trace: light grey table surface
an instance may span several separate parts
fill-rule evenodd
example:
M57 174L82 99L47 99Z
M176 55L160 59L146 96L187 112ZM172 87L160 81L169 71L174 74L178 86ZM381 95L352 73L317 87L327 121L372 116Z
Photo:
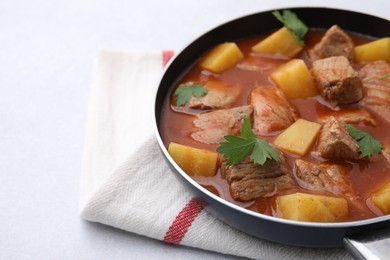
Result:
M133 0L128 1L92 0L47 1L39 0L0 1L0 199L0 259L199 259L236 259L230 256L179 246L171 246L158 241L125 232L106 226L86 222L80 219L78 209L79 182L87 113L88 98L91 84L93 63L99 48L151 51L166 49L180 50L193 38L227 20L258 11L281 7L284 2L289 6L325 6L346 8L368 12L389 19L390 2L386 0L325 1L281 1L260 1L208 0L186 1Z

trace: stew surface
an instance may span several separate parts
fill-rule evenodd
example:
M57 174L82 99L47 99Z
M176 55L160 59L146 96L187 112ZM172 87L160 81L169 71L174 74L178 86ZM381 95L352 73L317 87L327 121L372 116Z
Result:
M223 157L219 157L216 174L210 177L200 176L191 176L194 180L215 194L228 201L256 212L278 217L282 217L276 204L277 196L299 192L307 194L318 194L327 196L348 198L348 215L336 221L351 221L372 218L384 214L368 200L372 193L385 183L390 183L390 166L385 156L379 154L368 159L358 160L336 160L337 164L345 171L347 181L357 201L351 199L345 194L336 194L330 191L307 189L298 184L292 189L282 190L249 200L234 199L228 182L221 172ZM290 60L252 52L252 47L270 34L268 34L235 42L245 57L234 66L219 73L213 73L197 64L183 77L179 85L194 82L204 86L211 82L225 86L233 91L238 91L237 97L230 107L237 107L249 105L251 93L255 88L275 86L277 85L269 75L283 64ZM361 109L368 111L375 124L360 122L353 124L362 131L369 133L385 147L390 143L390 123L368 105L361 101L348 104L331 105L324 97L319 95L307 98L287 99L295 111L298 117L313 122L319 122L323 125L320 119L331 115L352 114ZM173 94L174 88L166 99L163 108L161 122L161 136L167 148L171 142L215 152L220 143L199 142L191 136L200 129L193 123L199 114L208 112L217 109L201 109L184 106L180 107L176 105L176 98ZM333 160L320 160L315 152L318 142L318 137L305 155L298 155L278 148L283 155L291 176L295 178L295 163L297 159L303 159L310 162L333 162ZM314 61L309 57L309 52L321 39L327 31L311 28L305 37L305 48L293 57L303 60L310 70ZM356 34L348 33L355 45L359 45L373 41L374 39ZM272 145L283 129L272 133L258 136ZM366 63L355 62L352 67L358 72Z

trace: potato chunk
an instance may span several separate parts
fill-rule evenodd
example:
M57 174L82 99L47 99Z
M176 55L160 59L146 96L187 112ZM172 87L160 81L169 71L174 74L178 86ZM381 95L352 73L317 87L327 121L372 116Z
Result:
M277 85L290 99L305 98L317 95L318 91L315 85L314 81L309 70L303 60L299 59L293 59L279 67L273 72L272 71L271 77Z
M384 38L364 44L355 47L354 50L356 60L360 62L363 61L368 61L384 60L388 62L390 62L390 37L386 37L388 38Z
M292 194L280 196L276 198L277 207L283 218L292 220L312 222L334 222L341 221L348 213L348 204L345 198L340 198L318 195L306 194L302 193L296 193Z
M257 53L261 53L290 58L294 56L304 48L298 44L295 38L291 32L285 27L283 27L269 36L252 47L252 51Z
M374 204L376 206L385 214L390 214L390 181L383 186L374 192L370 197L371 200Z
M211 71L215 73L219 73L227 69L232 67L240 61L244 56L240 49L235 43L231 42L226 42L228 43L223 43L218 45L213 49L201 60L200 65L203 68Z
M320 124L302 119L298 119L295 123L290 126L282 133L275 139L274 144L278 147L289 152L300 155L302 156L306 154L313 144L318 134L321 127Z
M209 151L175 143L171 142L168 148L169 153L178 165L182 168L184 172L191 176L214 176L216 173L218 158L218 154L215 152Z

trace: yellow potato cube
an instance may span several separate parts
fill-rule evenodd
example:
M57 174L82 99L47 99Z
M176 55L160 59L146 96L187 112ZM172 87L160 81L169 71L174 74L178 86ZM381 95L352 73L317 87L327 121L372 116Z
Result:
M318 94L318 90L311 75L311 74L304 61L300 59L293 59L279 67L274 71L272 72L271 77L278 87L283 90L287 97L291 99L304 98L314 96Z
M390 182L389 182L377 190L372 194L370 198L371 200L374 204L377 207L385 214L390 214Z
M364 44L355 47L354 50L356 60L360 62L363 61L368 61L384 60L388 62L390 62L390 37L387 37Z
M213 176L216 174L218 158L218 154L215 152L209 151L175 143L171 142L168 148L168 152L184 172L191 176Z
M276 200L277 208L283 218L292 220L312 222L333 222L342 221L344 217L346 217L348 213L348 204L346 199L342 198L331 197L319 195L306 194L302 193L293 194L278 196Z
M232 67L240 61L244 56L240 49L236 44L231 42L230 43L226 43L220 44L213 49L201 60L200 65L203 68L211 71L215 73L219 73L227 69Z
M304 48L300 45L299 45L294 36L286 27L282 27L282 28L272 34L252 47L252 51L256 53L261 53L290 58L294 56L300 52Z
M289 152L302 156L306 154L313 144L320 130L321 126L320 124L302 119L298 119L295 123L291 125L275 139L274 144L278 147Z

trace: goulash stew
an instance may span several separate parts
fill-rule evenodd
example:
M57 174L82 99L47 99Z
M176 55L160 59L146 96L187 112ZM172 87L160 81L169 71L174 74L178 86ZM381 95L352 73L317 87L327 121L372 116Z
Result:
M390 214L390 37L375 39L345 31L337 25L323 30L309 28L292 12L286 10L282 12L274 11L274 17L284 23L275 32L235 42L225 42L211 48L182 79L165 101L162 113L161 135L169 153L179 166L198 183L221 198L250 210L277 217L301 221L320 222L336 222L360 220Z

